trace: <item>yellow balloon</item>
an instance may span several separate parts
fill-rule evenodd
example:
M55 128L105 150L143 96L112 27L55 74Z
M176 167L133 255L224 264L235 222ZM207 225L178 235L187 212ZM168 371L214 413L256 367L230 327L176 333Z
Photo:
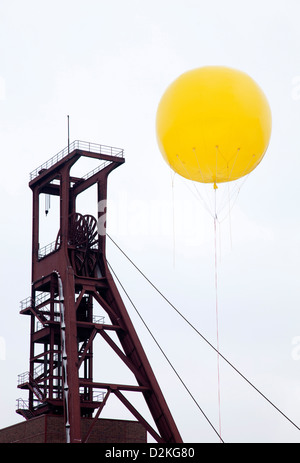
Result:
M243 72L222 66L207 66L186 72L177 78L165 91L158 106L156 120L156 130L159 147L166 161L174 171L186 178L205 183L219 183L235 180L249 173L260 163L267 149L271 133L271 111L267 100L262 90L252 78Z

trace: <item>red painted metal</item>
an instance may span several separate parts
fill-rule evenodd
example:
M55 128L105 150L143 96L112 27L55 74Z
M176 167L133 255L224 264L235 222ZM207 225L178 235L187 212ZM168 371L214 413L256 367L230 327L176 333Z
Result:
M100 205L107 200L107 180L109 173L124 162L123 151L119 149L82 142L74 142L31 174L29 185L33 193L32 252L32 295L22 303L21 313L31 315L30 354L30 368L28 374L20 378L19 387L29 391L28 409L17 410L27 419L46 413L65 415L66 439L70 442L83 442L85 437L81 436L80 423L82 417L98 417L110 395L114 394L158 442L183 442L131 320L109 270L106 258L106 235L96 228L106 210L99 208L98 218L76 212L76 198L93 184L97 184L97 200ZM93 381L93 371L96 364L93 351L93 343L98 334L103 338L135 376L137 384L133 385L98 382ZM39 249L39 231L40 197L41 193L60 197L60 226L56 241L43 250ZM121 391L135 391L142 394L151 413L157 429L153 429ZM98 168L81 178L70 177L70 168L82 157L95 158L102 162ZM109 317L110 323L93 320L93 304L99 304ZM116 333L121 347L109 336L110 331ZM95 392L102 389L102 397L95 398Z

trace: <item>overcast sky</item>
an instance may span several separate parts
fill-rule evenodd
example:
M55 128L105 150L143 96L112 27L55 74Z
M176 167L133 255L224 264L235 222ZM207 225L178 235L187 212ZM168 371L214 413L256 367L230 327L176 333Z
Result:
M197 197L196 185L171 174L158 149L155 133L155 116L158 103L167 86L184 71L209 64L226 65L248 72L264 90L272 109L273 127L270 145L262 162L242 186L231 213L226 215L218 231L218 294L220 350L230 361L294 422L300 427L300 312L299 269L300 219L299 206L300 136L300 3L296 0L207 1L197 0L132 0L40 1L2 0L0 6L0 147L2 163L1 202L0 428L22 420L15 412L17 397L28 398L17 387L17 375L29 369L29 317L19 315L19 301L30 295L31 272L31 192L28 186L30 172L67 145L67 115L70 114L70 138L121 147L125 150L126 163L111 174L109 186L111 213L108 217L109 233L130 257L200 332L216 346L214 240L213 220ZM217 356L149 286L112 244L108 243L107 258L164 351L214 426L218 428ZM220 376L222 435L225 442L300 442L300 432L274 409L225 363L221 361ZM218 442L218 438L174 374L125 297L126 304L184 441L189 442ZM99 366L99 380L105 363L111 364L109 351L104 348ZM117 402L113 413L131 419ZM91 204L88 196L81 207L90 212ZM55 206L46 218L51 222Z

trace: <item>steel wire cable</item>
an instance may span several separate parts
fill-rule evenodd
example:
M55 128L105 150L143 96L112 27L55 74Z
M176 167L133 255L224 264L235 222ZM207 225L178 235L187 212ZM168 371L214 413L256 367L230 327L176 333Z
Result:
M160 295L176 312L206 343L210 347L243 379L263 398L291 424L300 431L300 427L294 422L262 392L236 367L220 352L218 350L199 330L173 305L169 300L151 281L138 267L121 248L111 237L107 232L106 235L111 241L120 251L126 258L136 269L143 277Z
M202 414L214 431L218 436L221 442L224 443L223 439L211 422L208 417L200 406L195 398L182 379L169 359L156 339L138 310L136 306L132 300L114 271L108 261L107 262L112 272L125 294L136 312L149 333L157 346L172 369L180 381L183 386L190 396Z

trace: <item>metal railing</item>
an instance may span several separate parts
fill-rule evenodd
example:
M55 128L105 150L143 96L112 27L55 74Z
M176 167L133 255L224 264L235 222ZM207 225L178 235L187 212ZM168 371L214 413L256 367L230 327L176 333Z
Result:
M50 294L45 292L41 292L41 293L36 295L35 300L35 305L36 307L41 304L50 299Z
M25 371L27 372L24 372L18 375L18 383L16 384L21 385L28 383L30 378L30 376L29 371Z
M82 402L90 400L94 402L101 402L103 401L106 394L106 391L92 387L88 394L85 387L80 387L79 390L80 397Z
M32 298L30 296L26 298L21 301L20 302L20 310L26 309L30 307L33 307L34 306L34 302Z
M57 245L57 240L56 240L52 242L43 247L38 250L38 259L42 259L43 258L49 254L59 249L59 248Z
M108 155L119 157L123 157L124 150L120 148L113 147L105 145L76 140L48 160L30 173L30 181L37 177L41 170L48 169L54 165L65 157L71 152L77 149L94 153Z
M35 300L32 297L28 297L20 301L20 310L26 309L30 307L36 307L40 304L47 302L47 304L43 306L43 310L39 310L38 315L44 316L44 323L36 319L35 331L39 331L43 328L45 323L47 325L50 320L50 309L49 305L51 301L49 293L40 293L42 294L37 294ZM105 324L105 317L98 315L93 315L92 320L93 324ZM52 321L56 322L60 322L60 313L54 313L54 317ZM54 304L58 304L60 300L53 300Z
M29 408L29 400L25 400L22 398L18 398L17 400L16 398L17 408L17 409L21 409L25 410Z
M31 377L29 370L18 375L18 386L25 384L30 382L30 379L34 380L42 374L44 370L44 365L41 364L36 367L33 374L33 377Z
M20 302L20 308L21 310L25 309L29 307L36 307L41 304L47 301L48 299L50 303L50 297L49 293L45 293L43 292L41 293L36 295L36 296L34 300L31 296L29 296L21 301Z
M41 248L38 249L38 259L40 260L47 256L48 255L60 249L60 244L61 243L56 240L50 243L49 243ZM92 171L88 174L87 175L91 174L90 176L99 171L103 168L103 164L100 165L100 166ZM89 248L92 249L97 249L98 247L98 242L96 242ZM106 161L105 164L110 162L111 161ZM85 179L86 179L90 177L86 177Z
M36 332L39 331L45 327L45 325L48 326L49 324L50 318L48 319L46 319L43 323L38 320L36 322L35 326L35 330ZM105 320L105 318L106 317L102 316L93 315L92 319L92 323L97 324L104 324ZM58 313L56 314L54 314L54 319L51 321L58 322L60 321L60 314ZM46 318L48 316L47 312L43 312L43 314ZM50 311L49 314L50 316Z
M43 363L41 363L35 367L33 372L33 376L32 377L29 371L27 371L22 373L18 375L18 383L17 381L18 386L25 384L30 382L30 379L35 380L40 377L44 375L45 371L45 367ZM53 361L56 363L60 363L60 353L55 352L53 355Z
M104 161L98 166L94 169L89 172L82 177L83 180L87 180L88 179L93 175L99 172L103 169L112 162L107 160L105 161Z
M94 402L101 402L103 401L106 394L106 391L103 391L93 390L93 394L92 399Z
M93 323L98 324L104 324L105 322L105 317L103 316L93 315L92 319L93 321Z

